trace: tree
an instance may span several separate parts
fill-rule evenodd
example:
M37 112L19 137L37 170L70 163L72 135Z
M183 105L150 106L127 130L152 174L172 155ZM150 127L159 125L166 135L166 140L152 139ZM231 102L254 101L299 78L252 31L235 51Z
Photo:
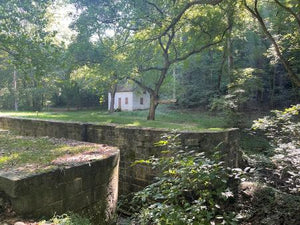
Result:
M127 57L124 51L120 51L120 46L126 42L127 34L128 33L121 29L116 29L112 24L110 27L110 32L114 32L112 36L106 34L107 30L104 26L100 29L98 26L92 25L94 20L97 21L97 17L95 18L92 16L98 16L93 14L93 10L90 14L83 13L73 25L73 27L77 29L78 35L76 41L70 47L70 51L74 58L73 64L75 68L86 66L90 68L87 78L87 80L93 80L90 86L99 85L96 87L106 93L108 89L111 93L110 112L114 112L114 105L115 95L117 88L117 84L129 73L128 66L125 62Z
M293 69L289 61L284 54L279 42L274 36L271 32L266 23L262 15L259 11L259 0L254 0L252 6L248 4L248 0L243 0L245 6L248 11L256 18L260 25L263 31L267 37L271 42L275 49L275 51L280 60L287 72L288 76L293 83L299 88L300 86L300 79L299 77ZM289 1L289 4L293 5L291 6L293 7L288 7L283 3L278 0L274 0L277 5L286 11L295 19L298 24L300 29L299 16L293 10L293 8L298 9L299 12L300 3L296 1Z
M148 119L155 120L155 110L158 104L163 101L159 99L160 93L160 89L172 65L185 60L195 54L202 52L206 49L221 42L226 30L222 21L222 16L217 6L223 0L197 0L189 2L164 0L148 1L121 1L109 2L103 1L93 2L81 0L74 0L75 5L79 8L84 10L77 23L80 24L80 28L87 28L85 34L88 39L96 35L100 40L107 30L114 28L119 31L125 32L125 40L120 47L126 47L126 52L130 52L130 59L128 63L129 67L135 68L132 76L127 76L151 94L151 101ZM147 85L142 80L152 72L154 76L151 80L155 82L155 86ZM218 27L214 26L218 23Z
M221 1L193 1L189 2L159 1L146 1L136 6L135 10L136 18L142 18L131 24L137 24L133 38L133 58L141 59L136 64L136 75L130 78L144 89L150 93L150 106L148 120L155 120L155 111L158 105L163 102L160 98L160 89L168 74L169 70L173 65L186 60L195 55L203 52L207 49L221 43L226 32L229 28L223 21L223 14L218 5ZM152 85L145 82L150 80L144 78L151 75L153 81Z
M26 88L34 88L30 91L26 91L26 95L32 95L32 106L34 110L39 110L42 108L44 95L40 95L42 90L43 94L46 89L39 89L49 77L53 75L53 71L57 70L61 65L61 57L62 49L58 46L53 44L53 32L46 31L46 27L48 23L47 13L47 9L52 2L51 0L31 1L28 0L22 1L13 0L8 2L4 1L0 1L0 49L2 52L6 52L9 64L14 68L15 72L11 73L14 78L14 83L15 91L17 88L18 80L23 79ZM15 105L17 109L17 102L18 98L15 93Z

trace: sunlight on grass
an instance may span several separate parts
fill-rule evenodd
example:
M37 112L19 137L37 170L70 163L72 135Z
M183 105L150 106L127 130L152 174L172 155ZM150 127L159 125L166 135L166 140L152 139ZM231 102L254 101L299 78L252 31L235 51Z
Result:
M15 153L12 154L8 156L4 156L0 157L0 169L2 164L6 164L9 163L9 162L14 160L18 158L19 156L19 154Z
M138 121L134 121L133 123L129 124L126 125L129 126L135 126L140 127L141 125L142 124Z
M226 128L208 128L208 130L213 131L221 131L225 129Z
M13 167L22 168L23 171L30 171L34 167L38 171L42 171L38 168L44 169L43 168L49 169L52 165L52 161L62 156L68 155L68 156L77 154L92 150L95 150L96 146L93 144L83 144L79 142L73 141L70 143L59 139L51 138L51 139L43 137L39 138L17 136L10 134L0 134L0 150L1 148L0 167L1 169Z

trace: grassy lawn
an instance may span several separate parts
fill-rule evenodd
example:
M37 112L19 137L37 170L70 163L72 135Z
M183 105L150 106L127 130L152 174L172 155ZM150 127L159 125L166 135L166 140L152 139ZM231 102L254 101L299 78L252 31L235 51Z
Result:
M57 167L60 162L60 164L67 162L66 157L71 157L81 153L92 151L100 151L100 145L86 143L62 139L50 138L43 137L39 138L19 136L4 132L0 132L0 172L14 169L20 172L33 173L50 169ZM79 155L83 158L85 156ZM63 156L66 158L59 158ZM59 162L55 162L59 160Z
M126 126L151 127L158 128L185 130L190 130L194 131L207 129L214 130L218 130L226 127L225 117L218 115L212 115L207 112L181 111L177 110L172 110L165 108L157 108L156 121L147 121L147 117L148 111L118 112L111 114L105 111L80 111L58 112L0 112L0 116L14 116L18 117L39 119L52 120L87 122L102 124L109 124L111 123Z

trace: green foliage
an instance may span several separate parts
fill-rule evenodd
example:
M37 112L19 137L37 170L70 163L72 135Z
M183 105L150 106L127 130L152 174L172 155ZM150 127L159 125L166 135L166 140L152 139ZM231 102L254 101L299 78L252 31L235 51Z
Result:
M296 195L288 194L271 187L260 184L256 187L252 186L248 187L253 189L253 193L251 193L251 198L249 199L250 196L245 196L242 200L241 204L243 208L242 212L245 218L241 224L258 224L262 225L279 224L297 224L300 220L300 216L299 212L300 208L300 197Z
M262 118L255 121L252 128L256 131L262 131L269 139L274 149L274 156L272 156L272 160L276 166L276 170L274 172L274 177L278 179L280 182L270 179L269 182L287 191L294 193L299 193L300 189L300 177L299 173L300 167L300 151L299 153L300 145L300 113L300 105L298 104L286 109L282 111L276 110L272 111L273 115Z
M80 80L75 79L69 80L69 79L64 81L57 84L57 87L59 87L58 93L54 93L51 97L51 106L56 107L65 107L69 108L71 107L75 107L78 109L85 107L97 107L99 106L98 99L99 99L98 94L99 94L96 90L92 90L91 86L89 91L82 82L81 84Z
M272 153L271 147L268 141L265 137L259 135L255 135L247 131L242 133L240 143L243 150L244 151L247 153L252 154L262 154L266 156L270 156L274 155Z
M245 105L258 90L262 90L262 85L261 80L254 74L261 72L252 68L243 69L234 71L234 76L235 80L228 85L228 94L212 99L210 107L211 111L218 110L224 112L227 118L229 126L241 126L243 121L242 120L242 109L245 108Z
M183 150L178 143L178 135L166 135L157 145L165 147L165 150L161 152L163 156L159 158L152 157L151 159L142 162L152 166L157 170L161 171L161 175L157 178L156 182L148 186L143 190L137 193L131 202L132 208L136 210L133 218L140 224L183 224L237 224L236 214L230 204L233 200L234 195L231 188L235 182L233 178L235 173L236 178L240 176L239 170L232 170L225 168L219 157L218 153L216 153L213 160L206 158L203 153L198 153L194 151Z
M204 51L201 55L192 57L190 60L187 60L179 66L177 66L178 70L178 77L179 83L176 88L178 95L178 103L180 107L190 108L203 107L207 107L211 98L216 95L217 89L216 91L216 87L218 82L218 78L220 71L220 64L222 53L221 49L216 48L212 48L208 51Z
M272 111L273 115L262 118L255 121L252 128L255 130L259 129L266 132L267 137L271 139L272 143L277 147L284 145L289 143L296 147L300 146L300 138L299 134L300 122L300 114L299 116L300 109L300 105L298 104L285 109L284 111L276 110Z
M59 216L55 216L48 221L41 221L36 225L41 225L46 223L50 223L53 225L92 225L90 221L88 219L73 213L69 213L71 214L64 214Z

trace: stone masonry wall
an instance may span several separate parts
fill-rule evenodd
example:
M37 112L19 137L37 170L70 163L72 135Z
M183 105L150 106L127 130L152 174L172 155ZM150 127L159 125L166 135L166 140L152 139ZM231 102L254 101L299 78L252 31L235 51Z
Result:
M103 125L63 122L35 120L15 118L5 117L0 117L0 128L13 130L22 135L39 136L61 137L96 143L106 144L118 147L121 153L120 166L120 175L119 186L120 194L125 194L139 190L150 183L155 175L149 167L143 165L131 166L135 160L146 159L153 155L158 155L161 149L158 147L154 147L154 143L160 140L161 136L167 132L167 130L150 128L125 127L114 125ZM180 139L183 146L191 147L200 151L209 153L215 151L216 145L221 152L228 166L235 167L241 165L241 157L238 146L239 138L239 131L236 129L228 129L221 131L185 132L180 132Z
M109 224L114 214L117 206L118 184L119 150L115 149L105 153L100 159L92 162L85 162L75 165L63 167L52 171L29 175L27 174L22 174L10 171L0 171L0 198L9 199L12 208L17 214L26 217L51 217L55 214L59 215L71 211L79 211L97 206L98 223L103 224Z

